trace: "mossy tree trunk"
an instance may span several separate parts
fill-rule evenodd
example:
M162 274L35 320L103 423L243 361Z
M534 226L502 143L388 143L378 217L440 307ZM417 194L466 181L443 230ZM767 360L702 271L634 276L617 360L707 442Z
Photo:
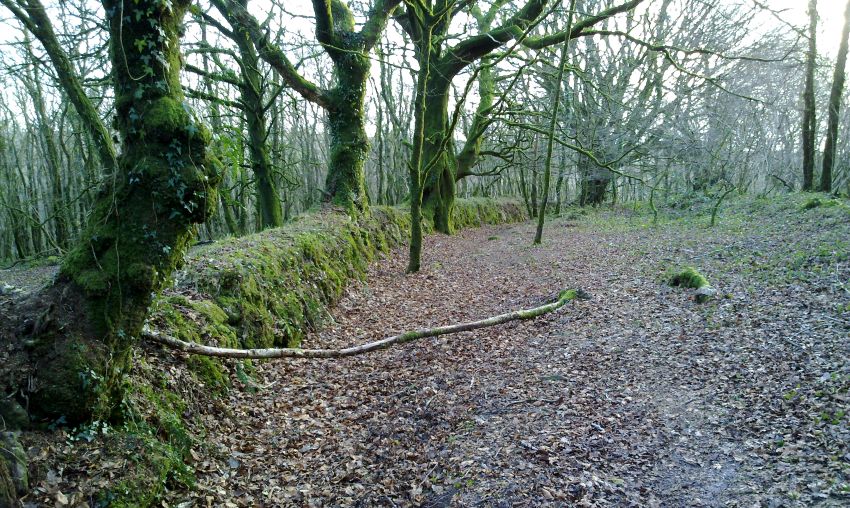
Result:
M274 171L268 148L268 130L265 116L266 112L263 90L263 78L259 71L259 58L253 42L247 34L235 29L233 33L238 47L241 60L239 63L242 76L240 87L242 102L242 108L245 114L248 132L248 144L255 184L260 223L260 229L283 226L283 217L280 199L274 177ZM247 0L239 0L243 6L247 6Z
M434 24L432 49L427 54L432 70L426 88L424 127L425 143L423 153L424 171L423 210L432 220L436 230L449 234L454 230L451 220L451 214L454 203L457 164L448 112L448 99L453 78L475 61L486 56L520 33L539 16L547 0L530 0L501 26L463 40L451 47L443 47L451 24L451 15ZM446 0L439 0L430 8L434 12L451 12L452 8ZM495 2L493 8L492 20L505 2ZM410 33L414 25L412 21L404 26ZM420 66L425 53L419 51ZM409 14L417 15L408 7Z
M455 183L456 163L453 152L453 145L449 128L448 100L452 81L441 72L445 69L437 64L425 86L423 126L424 137L423 154L423 171L422 208L427 217L431 219L436 230L448 234L454 233L454 228L451 219L455 196ZM432 51L429 61L434 63L439 53ZM418 63L423 66L423 60Z
M365 163L369 153L369 140L366 132L365 95L370 66L370 53L385 28L390 16L402 0L377 0L370 11L370 15L358 32L353 15L347 4L340 0L313 0L316 39L330 56L334 66L333 78L334 87L324 90L302 76L279 47L270 42L268 35L253 16L235 0L212 0L215 6L236 30L248 34L256 46L260 57L272 66L289 86L303 97L326 110L328 117L328 128L331 140L329 165L325 193L325 199L354 215L368 213L368 200L365 187Z
M580 198L580 206L598 206L604 203L613 175L608 169L599 167L593 162L582 156L581 158L586 160L580 162L582 179L581 183Z
M836 153L840 111L845 81L845 68L848 51L848 36L850 36L850 1L848 1L845 11L845 17L836 62L828 107L828 118L822 170L819 190L823 192L830 192L832 188L832 179L834 162Z
M425 164L428 159L424 157L426 140L425 131L425 120L427 112L427 95L426 91L429 81L433 28L440 18L435 18L431 12L427 12L425 5L409 6L410 13L415 15L409 16L415 38L417 55L420 67L418 71L415 97L413 146L409 169L410 208L411 214L411 236L407 272L414 273L419 271L421 264L422 241L423 237L422 220L423 181L426 171Z
M815 142L817 129L814 78L816 56L817 8L817 0L809 0L808 9L809 13L808 50L806 58L803 101L802 138L803 164L803 181L802 190L809 191L813 190L814 180L815 152Z
M32 338L29 356L33 368L28 399L31 416L41 419L63 418L69 423L113 416L121 400L123 375L129 367L130 353L143 326L152 296L164 286L195 235L197 226L215 205L218 180L206 152L209 135L184 100L180 82L181 59L179 49L182 17L189 6L188 0L165 2L143 0L133 3L105 0L104 6L109 27L117 129L123 145L116 177L98 194L87 227L63 261L57 281L40 298L45 307L39 319L27 327Z
M336 85L328 92L329 104L327 110L330 139L330 160L324 189L332 203L345 209L361 213L369 211L365 182L365 163L369 155L370 145L366 131L365 100L370 64L368 53L363 51L362 39L354 35L354 21L350 11L340 9L335 19L336 33L345 32L353 34L349 37L335 37L323 43L334 63L336 70Z

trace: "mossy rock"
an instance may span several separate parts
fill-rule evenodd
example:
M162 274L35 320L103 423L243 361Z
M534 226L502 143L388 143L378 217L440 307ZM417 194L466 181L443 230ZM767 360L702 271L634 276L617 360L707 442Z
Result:
M4 495L11 493L15 499L26 494L29 489L28 464L27 456L22 446L18 440L17 434L12 432L4 432L0 434L0 506L3 506Z
M824 199L820 197L812 197L803 204L801 208L803 210L809 210L820 207L825 206L834 206L835 202L834 200Z

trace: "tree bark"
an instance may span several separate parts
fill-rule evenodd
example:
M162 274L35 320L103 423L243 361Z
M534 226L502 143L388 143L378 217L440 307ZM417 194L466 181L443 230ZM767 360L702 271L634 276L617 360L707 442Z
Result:
M817 5L817 0L809 0L808 10L809 14L808 47L805 70L805 81L803 99L802 139L803 161L803 181L802 190L809 191L813 190L815 158L815 141L817 128L814 81L814 74L816 55Z
M839 121L839 117L845 81L845 68L848 51L848 36L850 36L850 0L848 0L845 10L845 18L835 67L828 108L828 119L820 186L821 192L830 192L832 188L832 177L837 145Z
M575 0L570 0L570 3L566 29L567 33L561 51L557 78L555 83L554 96L552 102L551 116L547 141L547 148L543 179L543 187L537 227L533 243L539 245L542 241L542 236L548 199L550 181L551 177L551 166L553 155L555 131L558 123L558 113L559 113L564 72L569 52L569 43L571 39L572 22L575 10Z
M418 38L417 42L420 67L417 74L417 82L414 113L415 120L412 155L409 165L409 182L411 205L411 238L409 250L407 273L415 273L419 271L421 264L422 241L423 237L421 209L422 205L423 169L423 152L425 141L424 128L425 116L427 111L426 88L429 80L430 66L430 52L432 44L432 34L433 26L429 15L420 16L423 22L417 31Z
M186 0L163 3L156 0L140 0L136 3L105 0L104 6L109 27L117 129L123 143L117 176L98 194L87 227L63 261L57 281L29 303L39 318L23 324L17 335L26 337L30 371L9 392L25 393L31 417L52 421L62 416L69 425L95 417L105 419L116 415L122 399L123 375L130 366L130 353L140 333L153 295L164 287L195 236L196 228L215 206L218 178L206 154L209 133L183 100L180 78L181 58L179 48L182 18L190 3Z

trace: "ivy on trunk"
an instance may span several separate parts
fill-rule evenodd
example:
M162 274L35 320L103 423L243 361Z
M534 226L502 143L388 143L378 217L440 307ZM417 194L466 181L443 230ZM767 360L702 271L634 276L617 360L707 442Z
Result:
M122 399L123 375L130 366L131 351L145 321L152 296L164 287L194 237L197 224L204 220L215 203L218 180L207 154L208 133L185 102L180 83L181 60L179 46L182 19L189 1L140 0L134 3L106 0L104 6L109 27L116 115L114 125L120 136L122 152L118 159L119 170L98 195L86 229L64 259L56 282L29 303L40 310L38 319L25 323L21 330L26 340L30 380L12 387L26 399L31 416L43 420L63 419L69 423L114 416Z

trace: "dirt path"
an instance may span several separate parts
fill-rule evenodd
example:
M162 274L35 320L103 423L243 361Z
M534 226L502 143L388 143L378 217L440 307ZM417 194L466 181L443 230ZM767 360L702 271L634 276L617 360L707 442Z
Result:
M258 368L259 382L270 387L255 393L233 391L216 414L206 416L211 445L219 459L199 462L197 492L174 492L172 502L195 496L201 504L229 498L234 506L428 506L699 505L716 506L841 505L850 502L850 455L847 411L850 380L850 319L835 310L835 287L820 292L817 285L850 278L846 259L830 265L828 274L798 284L767 282L734 249L770 257L769 244L787 254L789 241L808 242L812 236L802 223L798 240L788 239L786 229L727 228L695 242L678 226L652 230L633 227L606 232L560 219L549 226L544 246L531 248L532 225L525 224L465 231L454 237L428 237L421 274L405 276L403 251L373 266L366 285L352 288L334 312L335 323L309 342L309 346L345 346L412 328L456 322L538 304L565 288L580 287L593 296L537 320L424 341L385 352L335 361L266 363ZM695 304L688 293L662 284L662 265L684 261L701 267L719 290L721 296L705 306Z

